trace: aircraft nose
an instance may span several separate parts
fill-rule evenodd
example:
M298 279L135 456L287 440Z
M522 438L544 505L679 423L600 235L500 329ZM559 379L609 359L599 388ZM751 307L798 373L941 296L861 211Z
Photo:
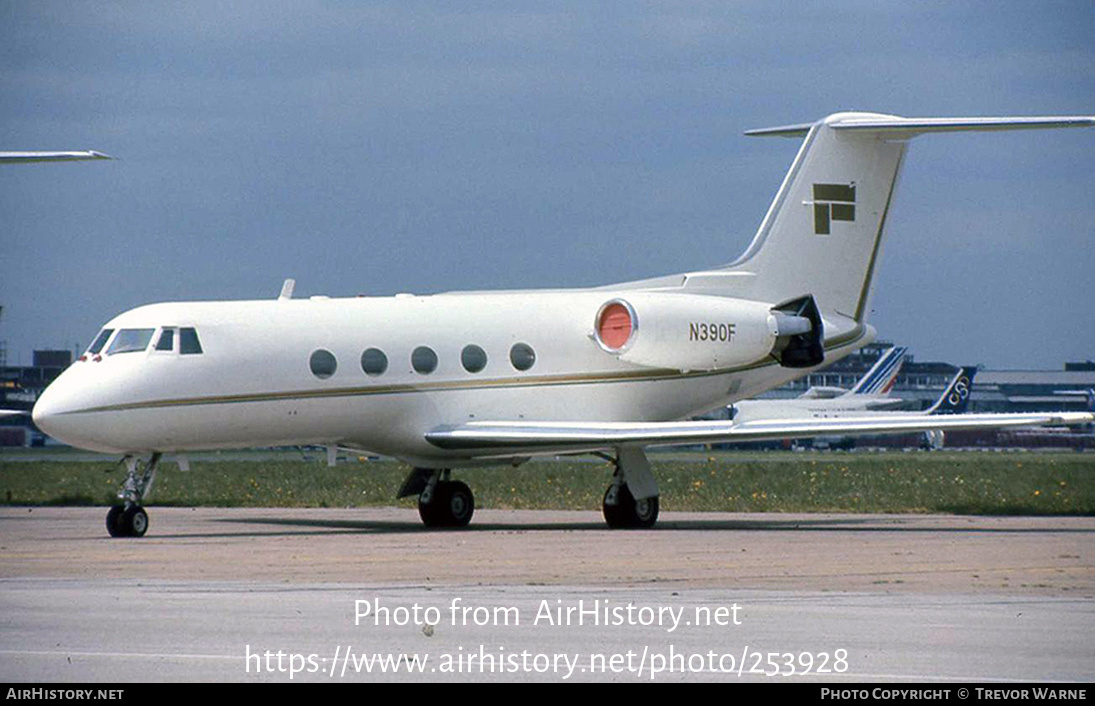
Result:
M41 431L52 437L57 438L57 418L60 411L58 404L58 396L51 386L40 395L33 408L31 417L34 423Z
M33 421L39 429L53 439L72 446L85 446L87 432L86 423L81 424L74 413L77 407L79 388L74 389L72 383L58 378L40 395L33 408L31 415Z
M118 430L89 412L89 388L79 376L71 374L71 368L64 372L40 395L33 408L31 415L34 422L41 431L56 441L75 447L102 452L114 453L120 450L116 442Z

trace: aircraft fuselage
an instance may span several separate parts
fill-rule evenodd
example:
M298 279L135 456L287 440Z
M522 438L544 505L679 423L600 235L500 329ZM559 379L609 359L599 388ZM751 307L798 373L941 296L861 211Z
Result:
M429 296L364 297L152 304L123 313L104 325L115 332L152 330L142 351L88 354L64 373L40 398L34 414L55 438L79 447L124 454L295 444L338 444L402 458L418 465L461 465L461 454L436 448L423 435L439 425L478 420L551 420L646 421L678 419L770 389L804 372L782 367L768 354L713 369L688 371L630 363L599 345L594 334L595 320L605 303L642 293L586 290L440 294ZM182 354L177 334L166 350L156 349L164 330L193 329L200 341L200 354ZM870 341L874 331L863 325L825 353L829 362ZM732 311L750 312L768 304L719 298ZM689 316L680 321L681 339L689 339ZM716 343L729 349L740 342L726 339Z

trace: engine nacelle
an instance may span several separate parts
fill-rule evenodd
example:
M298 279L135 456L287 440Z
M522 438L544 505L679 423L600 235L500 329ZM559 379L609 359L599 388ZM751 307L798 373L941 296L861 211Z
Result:
M819 325L806 316L799 316L761 302L705 295L669 293L637 292L605 302L597 312L592 337L603 350L625 361L646 367L675 369L683 371L703 371L732 368L757 362L785 348L789 341L820 334Z

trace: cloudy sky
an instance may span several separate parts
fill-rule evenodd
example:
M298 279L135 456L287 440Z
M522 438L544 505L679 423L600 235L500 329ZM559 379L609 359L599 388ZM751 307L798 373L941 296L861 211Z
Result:
M123 310L154 301L276 297L284 277L296 277L298 296L596 285L728 263L746 248L794 155L796 140L743 138L748 128L809 121L843 109L866 109L912 116L1095 114L1095 4L1078 2L571 2L15 2L0 0L0 149L96 149L118 156L116 162L0 166L0 331L11 364L29 364L31 349L86 346L101 324ZM912 143L889 223L869 319L884 338L909 346L917 358L1009 368L1059 368L1063 361L1095 358L1095 129L925 136Z

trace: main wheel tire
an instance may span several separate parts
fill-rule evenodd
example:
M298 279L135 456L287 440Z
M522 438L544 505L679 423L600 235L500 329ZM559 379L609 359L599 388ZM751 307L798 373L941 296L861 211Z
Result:
M471 490L465 483L457 481L441 481L436 484L429 504L419 501L419 513L424 524L428 527L462 527L468 525L474 513L474 498Z
M448 487L445 499L447 526L463 527L468 525L474 513L474 497L472 491L465 483L458 481L447 483Z
M640 500L636 500L626 484L621 484L618 489L616 505L611 505L607 502L612 491L611 485L606 491L603 503L603 512L606 523L610 528L648 528L653 527L657 520L659 512L659 500L657 496Z
M610 495L613 491L613 486L609 486L605 492L602 505L603 516L608 527L613 529L626 528L627 524L626 512L624 504L619 502L623 495L617 495L617 501L614 505L608 503ZM620 486L620 493L622 493L626 486Z
M143 537L147 530L149 522L147 514L144 509L139 506L134 505L125 509L121 517L121 524L126 533L125 536L134 537Z
M659 512L659 498L657 496L640 500L632 500L631 510L633 517L634 527L641 528L651 528L656 524Z
M419 498L418 508L421 520L426 527L439 527L444 525L441 509L443 506L443 484L439 482L434 488L430 502L426 503L422 502L421 494Z
M122 537L127 536L125 529L122 525L121 519L125 509L124 506L116 505L110 508L106 517L106 527L111 537Z

